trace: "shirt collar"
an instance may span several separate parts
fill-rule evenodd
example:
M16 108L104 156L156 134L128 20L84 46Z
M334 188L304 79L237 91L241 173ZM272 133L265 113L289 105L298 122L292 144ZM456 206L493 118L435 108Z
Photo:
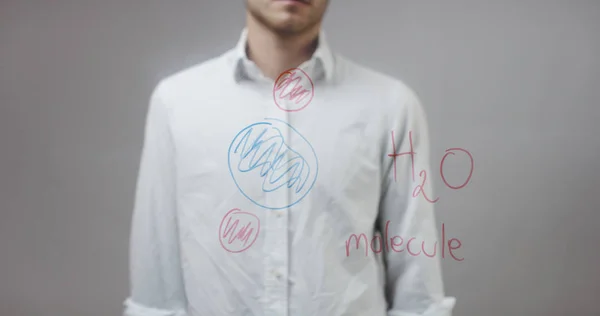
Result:
M325 79L329 82L333 78L335 62L333 54L326 40L325 32L322 29L319 34L317 48L310 60L315 63L316 71L319 73L323 73ZM233 51L234 71L234 75L237 82L248 77L246 65L253 64L248 58L246 49L248 28L244 28L238 41Z

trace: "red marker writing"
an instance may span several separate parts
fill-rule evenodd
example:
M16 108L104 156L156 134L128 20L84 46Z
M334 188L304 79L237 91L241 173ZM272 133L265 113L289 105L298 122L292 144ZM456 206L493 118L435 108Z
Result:
M273 96L275 103L281 110L289 112L295 112L304 109L312 100L314 96L314 85L308 74L301 69L297 68L292 68L281 73L274 83Z
M416 197L420 194L422 194L425 199L429 202L432 203L436 203L439 199L439 197L433 200L430 199L425 192L423 188L425 184L427 177L426 171L425 170L421 170L419 174L420 177L423 176L423 179L420 185L417 185L413 191L412 196Z
M450 188L455 190L460 189L466 186L470 180L473 172L474 166L474 161L472 156L469 151L466 150L461 148L451 148L446 150L447 153L444 155L441 161L440 166L440 172L442 179L446 186ZM466 153L469 157L470 159L470 165L471 165L469 174L466 180L462 185L458 186L453 186L448 183L444 175L443 170L444 161L448 155L455 155L453 151L462 151Z
M474 161L470 152L462 148L448 148L440 163L440 174L445 185L454 190L460 189L466 186L470 180L474 169ZM454 186L447 182L443 169L445 160L448 155L455 155L454 151L461 151L467 154L470 160L470 169L469 174L465 182L460 185ZM412 176L413 182L415 181L414 155L418 154L413 150L412 131L409 131L409 141L410 151L408 152L396 153L396 149L394 131L391 131L393 153L387 155L393 159L394 179L396 183L396 158L403 155L410 155ZM439 199L439 197L434 199L429 198L423 188L427 179L427 173L424 169L419 172L419 177L423 177L421 183L414 188L412 196L417 197L420 193L429 203L436 203Z
M397 153L396 152L395 143L394 132L392 129L391 133L392 139L393 152L392 154L388 154L388 156L393 158L394 178L395 183L396 181L396 157L408 154L410 155L411 159L412 177L413 181L415 180L414 171L414 155L416 154L413 149L412 136L412 131L409 131L409 140L410 150L409 152Z
M237 208L227 211L221 222L219 229L219 240L223 248L228 251L233 253L237 253L245 251L253 245L257 238L260 230L260 222L257 216L251 213L244 212Z

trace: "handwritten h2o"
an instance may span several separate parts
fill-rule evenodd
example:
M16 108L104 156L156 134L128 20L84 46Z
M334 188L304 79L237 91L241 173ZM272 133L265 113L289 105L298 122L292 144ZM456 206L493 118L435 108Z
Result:
M234 208L226 213L221 222L219 229L219 240L223 248L228 251L234 253L243 252L252 246L258 237L260 230L260 221L256 215L246 212L244 212L237 208ZM238 231L238 225L242 225L240 229ZM242 224L240 224L240 220L243 220ZM225 227L222 226L226 223ZM234 219L233 224L232 219Z
M282 209L296 204L306 196L312 188L318 175L318 161L313 148L304 137L288 124L276 119L265 119L266 121L252 124L246 127L235 136L229 147L228 160L229 169L233 179L240 192L256 205L269 209ZM257 201L260 197L251 195L250 185L260 185L261 191L267 194L283 189L287 189L291 195L290 203L286 205L268 205ZM296 133L304 142L305 147L311 152L305 156L288 146L281 132L281 128L289 128L291 132ZM287 182L284 175L289 175Z
M462 148L448 148L440 163L440 174L445 185L450 188L456 190L460 189L466 186L470 180L474 169L474 161L470 152ZM455 186L449 184L444 175L443 168L445 160L448 155L455 155L454 151L461 151L467 154L470 160L470 169L468 177L463 184ZM396 181L396 158L403 155L410 155L411 161L412 178L415 182L414 157L416 153L413 148L412 135L412 131L409 131L409 139L410 151L408 152L396 153L394 131L391 131L393 153L387 155L393 159L394 181ZM424 169L419 172L419 177L423 178L420 184L415 187L411 196L416 197L420 194L422 194L425 200L431 203L436 203L439 199L439 197L434 199L429 198L423 188L427 179L427 173Z
M314 85L309 75L301 69L297 68L292 68L281 73L275 81L273 89L273 96L275 104L282 110L288 112L295 112L303 109L310 104L314 96Z

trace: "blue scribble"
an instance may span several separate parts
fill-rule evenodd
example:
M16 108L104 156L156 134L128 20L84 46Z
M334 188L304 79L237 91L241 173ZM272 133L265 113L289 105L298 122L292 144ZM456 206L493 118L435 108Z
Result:
M318 162L314 150L308 141L287 123L276 119L265 119L285 124L284 128L288 127L305 141L312 152L313 161L308 160L300 153L294 150L286 143L279 127L270 122L260 122L249 125L236 135L229 148L229 168L234 181L242 193L255 204L270 209L279 209L288 207L297 203L308 194L315 182L318 171ZM253 171L259 179L262 191L268 194L284 187L291 190L292 198L289 205L281 206L271 206L259 204L253 197L248 196L240 186L235 174L242 173L252 173ZM232 164L232 156L240 160ZM287 182L285 177L286 173L288 175Z

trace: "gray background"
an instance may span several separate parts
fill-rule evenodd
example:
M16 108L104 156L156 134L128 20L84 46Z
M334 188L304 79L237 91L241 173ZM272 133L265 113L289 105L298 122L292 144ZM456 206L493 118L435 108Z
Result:
M458 298L455 316L537 316L600 315L600 228L600 106L600 0L487 0L383 1L334 0L326 18L326 29L332 48L359 62L402 79L417 91L428 113L431 132L433 169L428 177L435 182L438 220L445 223L447 234L462 240L464 261L443 260L447 293ZM220 53L234 45L244 23L243 1L58 0L54 1L2 0L0 4L0 315L95 316L120 315L122 302L128 293L128 236L145 114L150 91L161 78ZM476 159L472 181L462 190L451 190L443 185L436 166L448 147L466 147ZM447 164L448 178L456 184L465 179L469 166L457 156Z

